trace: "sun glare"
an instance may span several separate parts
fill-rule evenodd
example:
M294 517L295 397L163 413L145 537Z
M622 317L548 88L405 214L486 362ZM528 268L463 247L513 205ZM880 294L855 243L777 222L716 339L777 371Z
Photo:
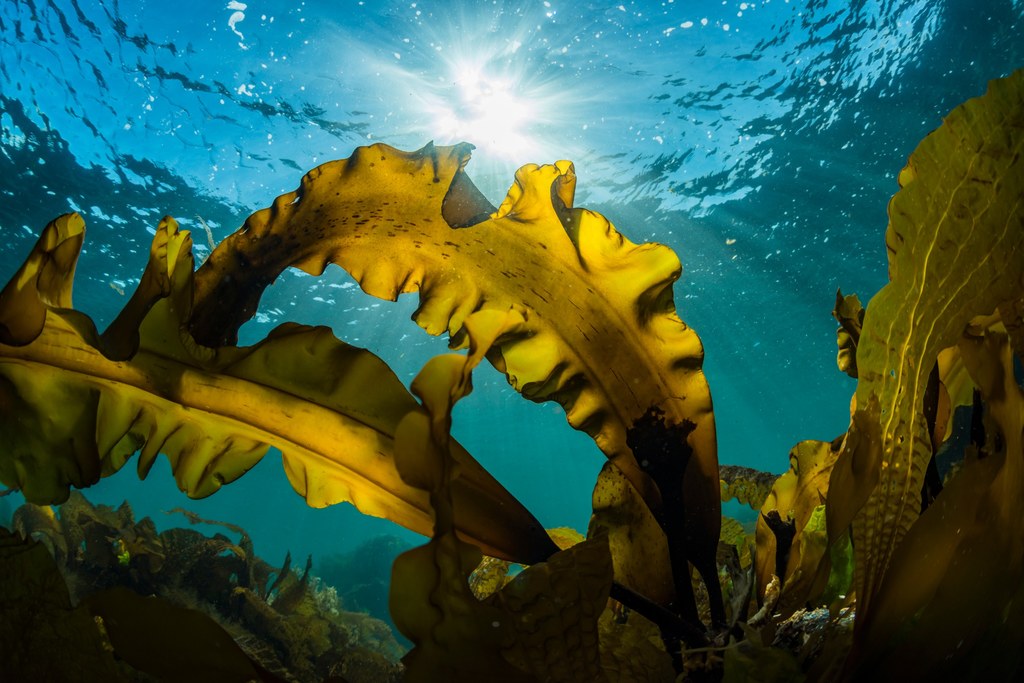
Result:
M589 151L581 148L588 121L601 116L603 94L583 91L577 70L567 70L564 56L572 39L537 23L536 14L509 1L496 21L490 12L479 16L467 8L435 22L418 23L403 40L404 50L370 49L353 59L350 46L348 63L367 66L382 102L389 101L385 120L401 132L388 142L399 146L432 141L440 146L466 142L475 146L472 179L486 195L497 201L506 190L510 172L526 163L550 163L559 159L573 159Z
M469 140L482 149L504 156L526 151L533 146L528 134L531 109L517 91L516 84L509 79L491 75L479 68L471 66L456 67L452 97L444 99L439 103L435 124L439 135L448 141Z

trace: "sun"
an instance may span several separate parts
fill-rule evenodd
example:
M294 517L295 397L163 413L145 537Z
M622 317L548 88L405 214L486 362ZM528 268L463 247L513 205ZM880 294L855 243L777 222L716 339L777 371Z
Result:
M447 142L467 140L488 153L509 157L524 153L529 154L537 142L531 138L531 121L544 115L535 102L531 105L530 98L524 97L518 84L508 77L487 72L484 68L471 64L453 66L453 77L450 97L439 99L435 104L434 124L438 137Z
M473 143L486 157L517 165L567 153L565 112L579 113L579 106L585 98L576 93L572 80L537 43L536 28L524 20L504 26L501 31L463 15L457 22L420 29L411 39L408 51L385 64L373 62L376 81L389 92L402 92L405 96L399 108L407 133L445 145L460 142Z
M388 42L389 36L381 36L381 45L366 46L366 50L347 46L348 63L368 71L369 94L385 104L383 120L394 131L386 141L397 146L425 144L450 145L463 142L475 145L473 180L485 195L495 198L507 189L508 174L527 164L579 158L593 151L587 144L589 125L603 116L607 92L586 91L582 68L565 57L575 49L576 29L551 23L551 9L538 17L536 12L505 0L491 0L501 9L496 19L491 11L481 13L466 7L391 32L401 36L401 43Z

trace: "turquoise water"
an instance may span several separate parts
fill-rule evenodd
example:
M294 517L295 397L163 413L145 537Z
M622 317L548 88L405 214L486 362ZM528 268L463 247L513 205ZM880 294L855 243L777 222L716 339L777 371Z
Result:
M203 222L219 241L318 163L347 156L359 145L380 141L403 149L468 140L478 146L467 171L494 204L500 202L519 164L571 159L579 177L576 204L604 212L632 241L660 241L677 250L685 271L675 289L679 315L701 335L717 421L720 462L782 472L791 446L803 439L831 439L845 431L853 382L835 368L835 324L830 315L837 287L867 299L885 282L884 212L898 172L917 143L959 102L982 93L987 81L1024 65L1024 1L851 2L427 2L27 2L7 0L0 9L0 279L11 277L50 218L71 210L82 212L89 227L76 281L75 304L103 325L114 317L143 270L153 227L167 213L194 233L199 259L208 252ZM454 434L548 526L586 527L591 486L604 458L588 437L569 429L558 406L530 404L511 392L502 376L485 366L476 375L476 392L456 410ZM273 452L252 472L207 500L186 501L163 464L140 483L131 466L85 492L94 501L118 505L124 498L163 527L182 523L161 511L185 504L202 516L242 524L266 559L346 552L379 533L416 536L345 506L310 510L288 484ZM289 271L268 291L241 341L254 342L283 320L331 325L342 340L374 350L408 382L426 359L446 347L408 321L416 301L382 302L364 296L345 273L333 268L319 280Z

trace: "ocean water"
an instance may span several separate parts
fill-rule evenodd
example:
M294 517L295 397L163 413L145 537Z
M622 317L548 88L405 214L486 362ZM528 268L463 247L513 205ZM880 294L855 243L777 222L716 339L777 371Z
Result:
M0 4L0 281L13 275L50 218L78 210L89 224L75 284L75 303L102 326L115 316L141 275L154 226L167 213L193 232L199 260L209 251L207 236L219 242L278 195L294 189L304 171L376 141L412 151L427 143L471 142L477 147L467 172L494 204L500 203L518 165L572 159L579 177L576 204L603 212L633 242L658 241L675 249L685 269L674 291L680 316L701 335L717 422L720 462L783 472L791 446L803 439L829 440L845 431L854 383L835 367L835 324L830 315L837 287L867 299L886 282L885 209L909 153L954 105L984 92L987 82L1024 65L1024 2L1013 0L691 2L443 1L363 2L226 1L6 0ZM591 487L604 458L588 437L569 428L559 407L525 402L492 368L477 370L474 393L456 409L454 433L546 526L587 527ZM205 517L241 524L253 534L257 551L273 563L288 551L298 557L346 552L382 533L418 539L387 521L363 517L348 505L312 510L290 488L273 451L252 471L207 500L187 501L163 463L140 482L132 464L85 492L91 500L115 505L126 500L162 527L182 524L162 511L184 505ZM374 350L408 382L427 358L446 349L409 320L415 298L392 303L371 299L334 266L320 279L289 271L265 293L257 317L243 328L242 342L254 342L283 320L331 325L340 339Z

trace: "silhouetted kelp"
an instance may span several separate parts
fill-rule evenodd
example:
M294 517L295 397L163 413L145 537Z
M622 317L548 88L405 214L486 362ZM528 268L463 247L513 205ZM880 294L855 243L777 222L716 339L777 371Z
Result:
M390 590L390 614L415 647L403 658L406 680L587 681L912 679L1020 675L1024 666L1024 398L1013 368L1024 354L1024 72L1018 71L952 112L918 147L901 173L886 233L890 281L868 304L836 294L838 369L858 379L847 433L830 442L801 442L790 453L790 470L779 477L718 466L714 420L699 338L676 314L672 291L680 262L666 246L632 244L601 215L572 206L576 178L571 163L523 167L500 207L489 206L464 172L471 146L427 147L411 154L377 144L308 172L299 189L252 216L194 272L190 238L170 217L161 221L142 282L120 316L102 334L71 303L71 285L85 224L75 213L54 220L0 299L0 429L9 436L0 460L0 479L37 503L53 503L119 469L137 451L143 477L159 452L167 454L179 486L191 496L209 495L247 471L272 445L281 449L290 484L314 507L345 501L432 537L395 559ZM485 357L529 400L560 402L571 425L590 434L608 458L593 493L594 514L585 540L556 544L534 517L450 437L452 406L472 390L471 373ZM418 324L470 352L431 359L407 391L382 360L335 338L329 329L284 323L253 347L235 347L238 327L254 314L264 289L288 266L319 276L330 262L346 268L368 294L388 299L419 290ZM761 509L754 540L719 510L727 495ZM949 440L956 409L972 412L970 440ZM959 465L942 480L935 454L957 447ZM116 549L131 558L131 536ZM530 565L510 577L508 562Z
M255 555L249 535L237 525L209 521L179 509L194 524L219 525L238 535L238 542L218 533L210 537L190 528L171 528L159 533L151 519L135 520L127 502L116 509L93 505L76 491L56 510L27 503L14 513L12 537L5 529L4 554L0 558L8 599L2 602L5 650L0 667L13 680L79 680L83 664L89 680L194 680L322 681L343 678L353 683L399 680L401 650L386 623L343 609L335 589L310 574L310 561L300 573L290 567L290 557L277 569ZM58 634L83 648L58 659L47 654ZM35 613L42 604L46 612L42 620Z

